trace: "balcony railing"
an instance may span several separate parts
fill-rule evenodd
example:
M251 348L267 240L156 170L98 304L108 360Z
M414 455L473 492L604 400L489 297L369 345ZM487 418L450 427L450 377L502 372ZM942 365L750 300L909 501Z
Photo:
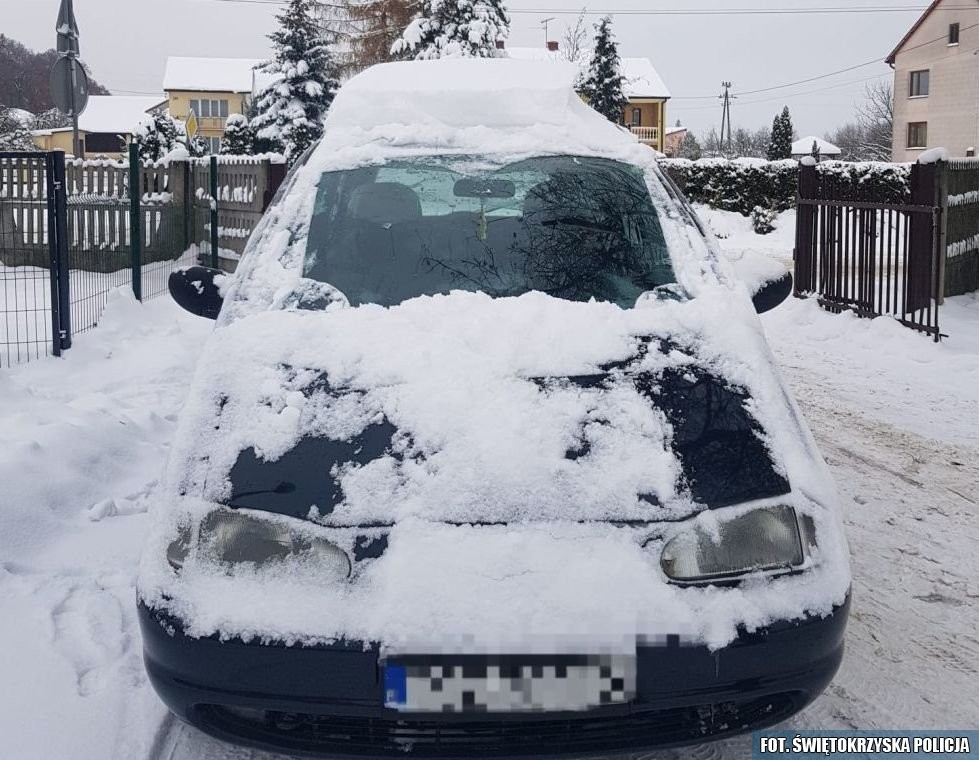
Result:
M635 126L630 127L632 133L643 143L653 143L658 144L659 140L659 127Z

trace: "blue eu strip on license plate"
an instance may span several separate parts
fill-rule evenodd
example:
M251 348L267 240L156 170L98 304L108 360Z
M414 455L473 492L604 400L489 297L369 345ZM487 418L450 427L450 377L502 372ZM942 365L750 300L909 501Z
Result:
M406 667L402 665L389 665L384 667L384 697L385 706L391 708L397 708L405 706L407 702L407 674Z

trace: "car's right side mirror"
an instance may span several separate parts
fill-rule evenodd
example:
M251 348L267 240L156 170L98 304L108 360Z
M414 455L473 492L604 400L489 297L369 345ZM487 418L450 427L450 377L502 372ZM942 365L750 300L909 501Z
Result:
M793 291L793 278L791 272L787 272L777 279L766 282L752 295L752 301L758 314L762 314L775 308L785 301Z
M196 315L211 319L216 319L224 302L217 283L217 278L228 276L221 270L198 266L193 266L172 272L168 280L168 289L173 299L184 309Z

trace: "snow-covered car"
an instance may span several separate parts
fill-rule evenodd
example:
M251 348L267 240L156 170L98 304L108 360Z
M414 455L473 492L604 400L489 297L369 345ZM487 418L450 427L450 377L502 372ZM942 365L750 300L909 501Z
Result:
M655 153L584 105L570 86L575 72L557 63L453 60L388 64L368 69L341 88L327 120L325 137L290 175L231 278L201 267L175 274L170 285L176 299L197 314L217 316L174 441L138 583L146 671L171 711L215 736L260 747L337 756L579 756L697 742L774 724L803 708L826 687L840 664L849 600L849 563L835 488L770 353L756 310L773 306L788 293L785 279L752 289L737 279L680 193L658 168Z

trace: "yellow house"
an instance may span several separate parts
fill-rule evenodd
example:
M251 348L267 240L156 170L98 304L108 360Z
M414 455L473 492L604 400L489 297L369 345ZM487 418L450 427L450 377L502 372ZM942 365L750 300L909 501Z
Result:
M246 114L252 98L268 81L268 76L256 70L264 61L258 59L169 57L167 62L163 87L166 93L171 117L185 123L192 111L197 115L198 134L208 140L212 154L219 152L228 116L234 114Z
M621 123L630 129L642 143L649 145L661 152L665 152L666 122L666 104L671 94L650 60L646 58L620 58L621 72L624 79L623 91L628 100ZM566 61L556 41L550 41L545 48L529 48L521 47L505 48L507 57L525 60L543 60ZM588 65L587 56L578 63L583 70Z
M166 100L161 96L91 96L86 108L79 118L79 133L83 158L102 156L113 159L122 157L137 125L155 111L164 107ZM38 148L45 151L62 151L72 156L74 152L72 127L32 131L32 139Z
M623 122L643 143L665 153L666 125L666 105L671 96L669 90L648 58L621 58L622 74L624 78L623 91L629 102L625 110Z

